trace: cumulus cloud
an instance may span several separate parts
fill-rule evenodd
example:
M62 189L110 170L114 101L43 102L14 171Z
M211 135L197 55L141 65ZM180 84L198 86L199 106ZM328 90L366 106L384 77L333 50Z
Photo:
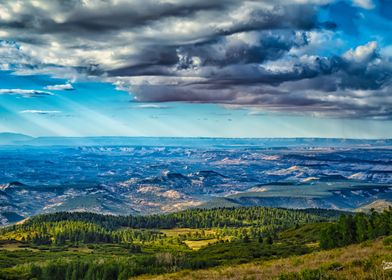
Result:
M42 96L53 95L51 92L36 90L16 89L0 89L0 95L19 95L25 97L35 97Z
M73 86L71 85L73 84L67 83L66 84L50 85L46 86L45 89L50 90L74 90Z
M0 69L13 71L17 74L48 74L74 81L78 79L96 79L113 83L120 90L127 90L136 101L154 103L140 108L164 107L156 103L174 101L201 103L215 103L227 106L255 108L259 111L265 110L339 117L372 118L389 118L392 114L392 102L387 94L391 89L391 59L387 52L378 50L378 42L372 41L337 54L319 55L317 49L325 48L337 27L335 23L319 21L318 10L336 0L298 0L294 1L274 0L229 0L221 1L199 0L138 0L132 1L118 0L64 1L56 0L28 1L0 1ZM372 0L346 0L352 5L371 10L375 6ZM46 90L72 90L72 84L46 86Z
M358 46L354 49L352 49L346 52L346 53L342 56L348 60L359 63L366 63L376 57L377 53L376 54L377 46L377 42L373 41L363 45Z

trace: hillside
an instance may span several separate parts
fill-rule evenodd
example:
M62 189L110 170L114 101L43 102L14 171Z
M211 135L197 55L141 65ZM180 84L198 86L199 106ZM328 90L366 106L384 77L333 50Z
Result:
M248 270L258 276L249 279L260 279L264 275L278 276L282 279L319 279L320 274L329 275L327 279L339 279L332 276L352 269L360 271L360 276L373 275L373 279L378 279L380 261L392 259L389 253L392 237L388 238L381 244L378 238L392 235L392 209L383 212L359 213L352 213L318 209L295 210L260 207L237 208L194 209L168 214L141 216L115 216L90 213L75 213L62 212L31 217L22 223L0 229L0 279L52 279L63 280L84 279L121 280L143 275L148 279L154 275L160 279L194 279L196 271L199 279L248 279ZM233 272L236 267L243 275ZM238 266L245 263L254 263L247 266ZM300 274L295 274L294 265ZM350 244L363 243L359 246Z
M387 209L392 206L392 204L390 201L382 200L383 199L374 201L367 205L365 205L356 209L356 211L361 212L368 212L372 210L370 209L374 209L378 211L382 211Z
M275 260L256 262L232 266L225 266L193 271L188 270L175 273L157 276L151 275L135 278L139 280L162 280L166 279L177 280L238 280L246 279L259 280L276 279L283 280L308 279L306 280L331 279L361 280L368 279L392 279L392 271L387 271L383 270L383 261L392 261L392 249L389 242L390 238L387 238L356 245L352 245L342 248L312 253L301 256L297 256Z
M259 207L242 208L194 209L169 214L142 216L114 216L89 213L69 213L65 212L35 216L20 224L7 227L0 230L0 279L29 279L34 276L39 279L121 279L148 273L160 274L185 269L196 269L228 264L237 264L260 259L266 260L278 256L283 257L308 253L314 249L306 246L306 242L317 242L318 235L312 233L317 232L331 221L335 221L342 212L316 209L298 210L279 209ZM291 228L296 233L287 232L281 236L277 234ZM72 278L75 273L80 276Z

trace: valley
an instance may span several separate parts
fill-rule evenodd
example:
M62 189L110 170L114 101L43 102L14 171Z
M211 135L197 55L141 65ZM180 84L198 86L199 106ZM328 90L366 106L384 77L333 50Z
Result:
M36 214L63 211L85 211L119 215L165 213L191 208L262 206L293 208L321 208L345 210L369 210L373 206L387 208L392 198L392 150L387 146L389 142L375 141L316 139L224 139L220 141L213 139L168 138L146 139L122 139L98 138L98 142L106 142L106 146L85 145L80 146L65 140L66 146L56 145L55 141L46 139L45 145L0 145L0 224L6 225ZM33 143L44 141L33 139Z

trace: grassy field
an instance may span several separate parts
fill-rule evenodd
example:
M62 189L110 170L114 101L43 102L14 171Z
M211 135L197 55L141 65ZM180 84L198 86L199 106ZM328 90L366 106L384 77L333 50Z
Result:
M19 242L6 242L8 243L4 243L0 244L0 250L12 251L23 250L27 250L37 252L40 250L36 249L35 249L28 246L24 246L24 244Z
M176 237L180 235L184 235L197 233L197 232L201 233L203 230L205 233L206 234L215 234L216 231L212 230L190 229L192 228L173 228L175 229L170 229L158 230L161 232L165 234L166 234L167 237Z
M190 249L194 250L198 250L203 247L213 244L219 241L218 239L212 237L210 238L206 237L202 239L198 240L192 239L191 235L199 234L203 233L203 236L209 236L209 235L213 236L216 232L215 230L211 229L199 230L201 229L181 228L176 228L172 229L160 230L160 232L164 233L167 237L171 237L188 236L187 240L184 240L184 242Z
M193 250L197 250L201 249L201 248L217 242L219 240L217 239L208 239L206 240L197 240L191 241L193 240L188 240L184 241L187 246L191 249Z
M221 280L230 279L234 280L267 279L336 279L359 280L363 279L376 280L392 279L392 271L387 271L383 270L382 265L383 261L392 262L392 248L383 244L383 239L378 240L327 251L316 252L304 255L261 262L256 262L233 266L223 266L207 269L193 271L187 270L171 274L159 275L161 276L148 275L136 278L134 279L143 280L151 279L160 280L166 279L179 280L200 280L204 279L213 280Z

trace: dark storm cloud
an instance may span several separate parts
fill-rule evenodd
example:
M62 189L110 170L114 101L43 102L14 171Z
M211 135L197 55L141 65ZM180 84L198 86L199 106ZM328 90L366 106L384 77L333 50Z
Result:
M391 68L390 64L381 63L378 55L369 50L369 55L360 58L361 52L356 53L358 57L350 57L349 53L344 57L338 57L324 58L316 57L304 62L295 62L289 71L275 72L261 67L257 64L237 64L220 68L218 72L208 71L199 74L206 79L191 82L186 79L172 85L154 85L146 84L132 87L139 101L147 102L157 101L162 102L178 101L193 102L217 103L252 107L257 106L267 109L288 112L313 112L318 115L356 117L389 119L392 112L392 100L390 96L391 86Z
M313 50L322 47L316 37L328 34L340 26L333 22L320 22L317 15L320 8L335 0L285 1L281 0L249 1L229 0L225 1L185 0L158 1L154 0L116 1L107 0L27 1L0 1L0 35L4 40L0 45L0 69L13 70L18 74L46 73L71 80L79 76L96 78L113 83L120 89L129 91L136 100L146 102L162 102L177 101L201 103L216 103L228 106L257 107L262 109L298 113L308 112L316 115L387 118L391 115L392 101L388 94L391 89L391 58L379 55L377 42L370 42L341 54L319 55ZM348 1L335 4L358 10L358 1L353 5ZM385 5L386 1L380 1L380 6Z
M244 3L248 3L250 9L244 18L227 18L232 24L219 26L219 24L210 32L213 37L255 30L279 29L283 28L310 29L324 24L317 22L315 5L305 4L288 4L283 1L238 1L234 0L214 1L199 0L177 1L138 0L128 1L116 1L116 5L110 1L42 1L24 1L11 3L7 1L1 1L0 5L4 6L6 11L13 15L9 19L1 20L0 25L2 27L33 31L39 33L70 33L74 35L97 34L118 30L146 27L156 24L161 25L163 20L170 19L179 20L184 19L197 21L201 19L206 20L202 24L207 24L212 21L223 19L231 12L244 8ZM192 33L186 35L192 37Z
M176 75L172 70L184 70L198 67L207 66L223 67L231 65L242 65L254 63L261 63L267 60L274 60L280 58L293 47L299 47L307 44L307 38L304 32L297 34L292 31L280 31L275 34L268 32L261 32L253 35L258 36L256 44L250 44L234 38L218 37L212 41L204 42L200 43L169 46L155 46L147 47L138 53L137 64L109 71L107 72L112 76L132 76L155 75Z
M183 46L178 49L178 54L182 55L183 59L179 61L179 68L186 69L192 67L195 63L192 59L192 57L198 57L202 60L200 62L202 66L216 66L221 67L236 64L242 64L261 63L267 60L275 60L281 57L293 47L299 47L307 44L307 36L304 32L297 34L291 31L281 32L261 32L257 34L259 38L255 44L251 44L238 40L232 40L225 38L212 42Z
M141 27L163 19L171 17L175 18L177 17L182 18L194 16L198 11L217 11L224 12L224 10L235 3L236 1L185 1L178 4L168 2L149 0L135 0L121 3L117 5L110 5L103 11L101 7L93 8L87 8L80 4L74 6L75 12L64 23L57 25L60 31L69 28L75 28L83 31L96 32L109 31L114 29L135 28Z

